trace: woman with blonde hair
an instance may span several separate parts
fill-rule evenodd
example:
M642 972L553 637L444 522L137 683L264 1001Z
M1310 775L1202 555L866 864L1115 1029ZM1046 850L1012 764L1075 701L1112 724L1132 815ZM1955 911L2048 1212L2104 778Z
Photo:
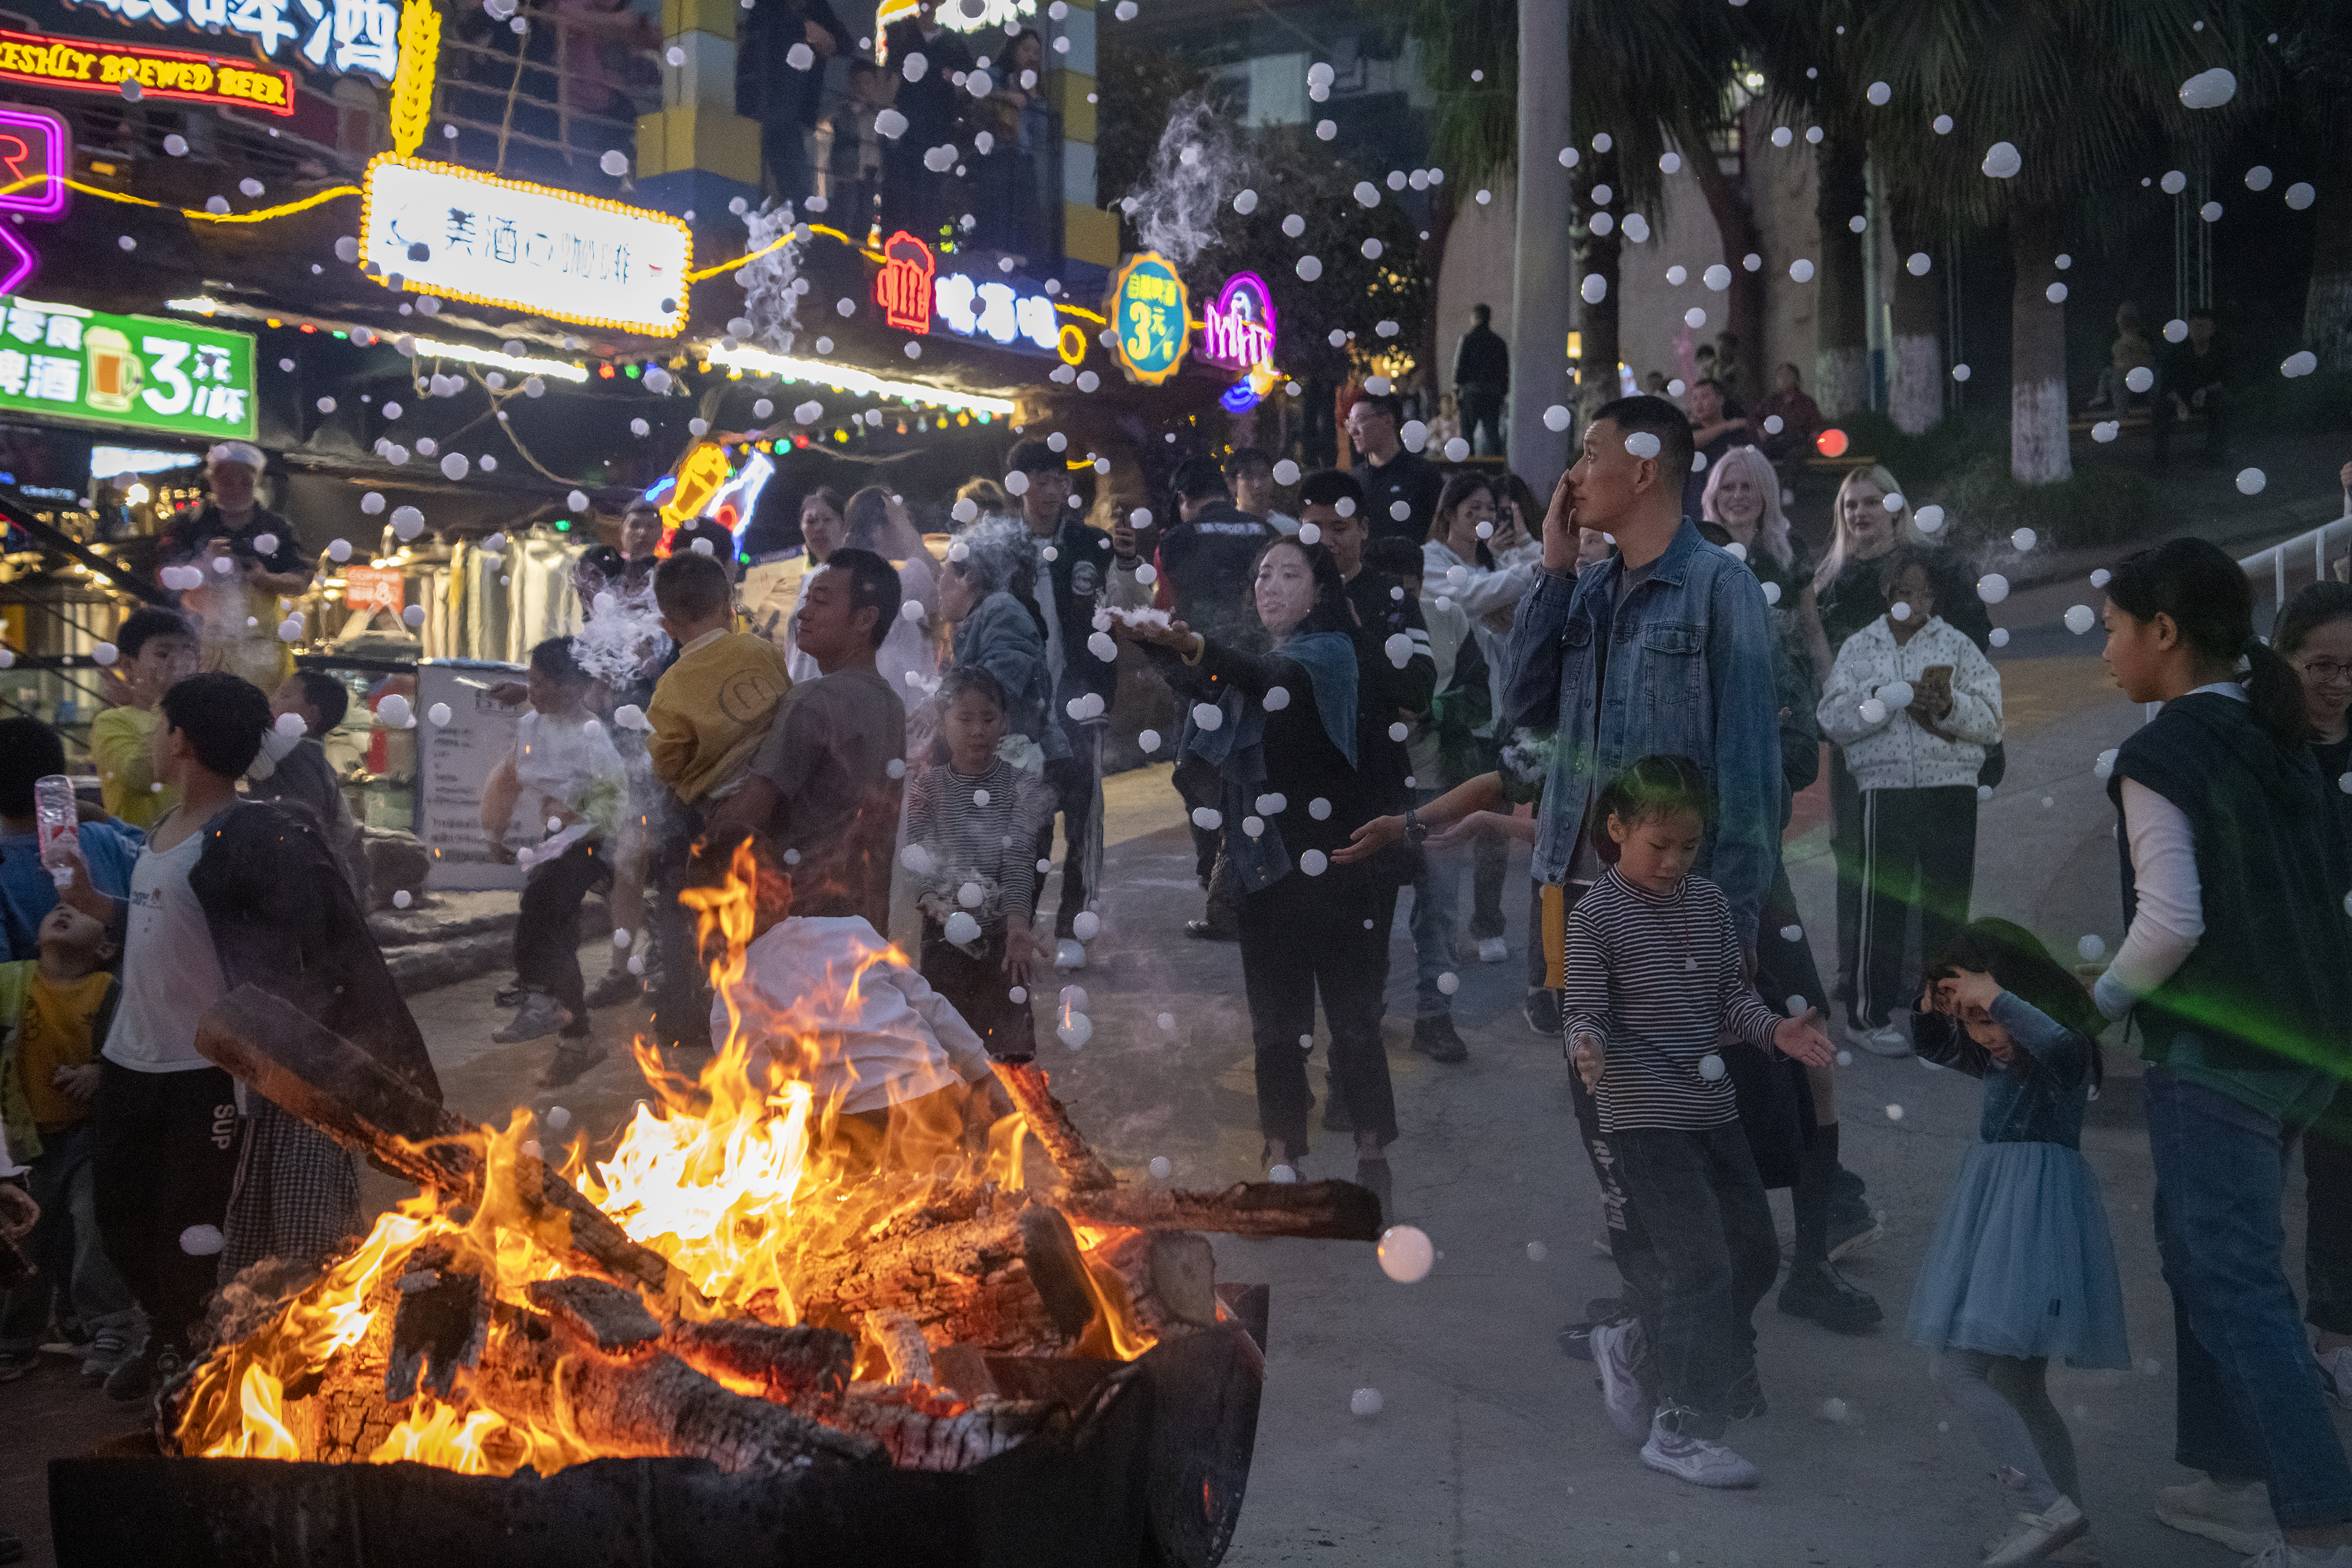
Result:
M1888 603L1881 584L1881 564L1900 543L1926 547L1928 581L1937 616L1982 651L1990 649L1990 616L1976 590L1972 573L1952 552L1935 546L1921 534L1900 485L1883 466L1873 464L1850 470L1837 490L1831 545L1813 578L1822 636L1813 649L1816 669L1826 683L1840 650L1850 637L1886 615ZM1864 901L1864 829L1862 795L1839 748L1831 751L1831 795L1834 852L1838 870L1839 998L1845 1002L1854 1038L1875 1049L1866 1026L1856 1014L1857 957ZM1997 767L1997 751L1985 761L1988 772ZM1909 1055L1907 1045L1893 1054Z

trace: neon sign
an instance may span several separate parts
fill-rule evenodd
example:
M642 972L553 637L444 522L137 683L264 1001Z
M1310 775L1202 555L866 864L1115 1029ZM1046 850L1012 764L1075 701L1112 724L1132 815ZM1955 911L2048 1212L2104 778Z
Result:
M1203 357L1212 363L1239 371L1273 362L1276 342L1276 313L1265 282L1254 272L1242 272L1229 277L1204 319Z
M1145 385L1158 385L1171 378L1180 368L1190 342L1189 301L1185 286L1172 265L1155 253L1144 252L1129 257L1112 276L1105 314L1115 328L1118 358L1130 379Z
M1041 291L1023 292L1009 281L979 280L962 273L950 273L935 279L935 314L951 331L962 336L984 336L1006 347L1024 338L1044 351L1056 349L1061 336L1053 300Z
M0 104L0 213L47 220L63 216L68 201L67 173L72 135L60 118L46 110ZM12 294L33 276L38 266L38 255L15 231L14 225L0 225L0 295Z
M81 307L9 297L0 300L0 412L75 419L215 440L255 437L255 338L173 319L100 313Z
M360 253L379 282L479 304L506 307L612 330L670 336L683 327L693 237L685 223L666 214L492 175L446 163L414 162L385 153L370 163L364 183Z
M58 39L0 30L0 79L51 88L120 95L126 82L136 82L143 94L167 100L257 109L280 116L295 112L291 72L255 67L250 60L126 43Z
M918 334L928 334L933 310L936 263L929 246L902 229L892 234L882 248L885 259L875 281L874 293L889 326Z
M395 75L399 58L398 13L394 0L67 0L68 5L109 12L126 26L138 21L213 34L242 35L257 46L263 58L274 58L282 46L299 37L298 55L310 67L336 73L362 71L389 82Z

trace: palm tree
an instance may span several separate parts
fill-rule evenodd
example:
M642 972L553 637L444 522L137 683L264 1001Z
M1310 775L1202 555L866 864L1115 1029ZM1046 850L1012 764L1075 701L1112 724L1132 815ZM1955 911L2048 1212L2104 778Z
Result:
M2116 234L2142 170L2161 153L2218 135L2252 94L2221 110L2188 111L2179 104L2177 88L2191 75L2220 64L2257 83L2263 68L2253 43L2252 6L2242 0L1905 0L1872 6L1861 27L1858 64L1894 90L1890 103L1867 114L1873 152L1904 195L1914 221L1942 225L1998 222L2005 226L2012 264L2011 473L2027 484L2065 479L2071 472L2061 256L2070 244ZM2016 149L2017 169L2009 178L1958 171L2003 142ZM1939 136L1930 123L1938 113L1951 116L1951 132Z
M1575 246L1576 271L1601 298L1582 306L1578 398L1588 406L1616 395L1621 353L1617 303L1625 216L1639 213L1649 223L1662 205L1662 158L1685 135L1717 118L1740 44L1724 6L1690 6L1682 0L1579 0L1570 12L1570 84L1578 217L1565 239ZM1484 184L1516 165L1516 100L1522 66L1515 52L1517 0L1412 0L1401 24L1417 44L1437 102L1433 141L1450 183ZM1558 74L1559 62L1538 62L1535 81ZM1707 157L1703 137L1691 157Z

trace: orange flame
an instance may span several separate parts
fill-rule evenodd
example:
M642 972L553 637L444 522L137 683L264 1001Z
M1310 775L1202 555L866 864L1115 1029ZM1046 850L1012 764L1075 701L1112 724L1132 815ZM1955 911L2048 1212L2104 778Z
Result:
M834 1042L810 1020L854 1010L879 964L908 963L887 943L865 945L782 1017L746 984L747 952L761 926L761 869L748 844L738 847L723 882L682 895L697 911L728 1027L711 1059L689 1079L641 1037L635 1052L655 1100L639 1107L607 1156L593 1160L581 1140L562 1151L563 1173L634 1239L664 1256L702 1292L683 1310L793 1324L806 1260L845 1253L897 1219L975 1186L1019 1191L1027 1128L1017 1113L968 1131L961 1089L905 1100L893 1092L888 1116L845 1111L845 1090L821 1097L814 1086ZM202 1363L183 1399L179 1451L208 1457L410 1460L475 1475L509 1475L527 1465L543 1475L599 1455L574 1427L561 1393L527 1413L498 1409L462 1371L446 1400L420 1390L366 1454L323 1452L311 1393L340 1372L360 1383L371 1367L378 1400L402 1277L421 1267L478 1275L499 1304L528 1310L527 1286L566 1273L567 1264L511 1221L524 1212L516 1194L516 1163L538 1127L520 1111L504 1128L485 1129L481 1202L468 1209L427 1191L383 1215L357 1248L278 1309L266 1326ZM1101 1311L1083 1350L1131 1359L1157 1342L1138 1325L1116 1273L1089 1262L1089 1280ZM1078 1226L1087 1254L1132 1232ZM486 1362L498 1356L502 1329L493 1328ZM916 1389L908 1396L936 1401L946 1394ZM300 1381L291 1414L285 1392Z

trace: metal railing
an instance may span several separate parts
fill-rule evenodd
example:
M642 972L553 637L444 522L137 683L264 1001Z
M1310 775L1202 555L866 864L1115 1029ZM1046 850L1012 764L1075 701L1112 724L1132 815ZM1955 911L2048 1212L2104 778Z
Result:
M2331 540L2346 541L2352 550L2352 512L2240 560L2239 565L2252 578L2267 570L2272 581L2273 594L2273 618L2284 608L2288 599L2291 574L2300 585L2304 563L2308 561L2312 582L2326 581L2329 574L2329 547Z

